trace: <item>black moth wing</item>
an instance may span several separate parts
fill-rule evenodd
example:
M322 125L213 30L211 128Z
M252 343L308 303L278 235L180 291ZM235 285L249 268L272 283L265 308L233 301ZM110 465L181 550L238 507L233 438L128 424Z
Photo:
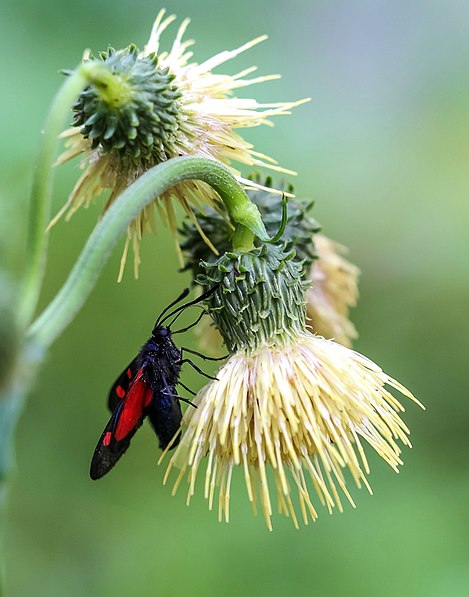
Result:
M157 393L154 391L152 400L148 408L146 413L155 432L159 440L159 447L164 450L179 430L182 418L182 413L178 396L175 387L168 386ZM171 449L177 446L180 440L180 434L178 434L171 445Z
M113 413L121 402L122 400L127 394L131 385L137 374L139 369L138 361L139 359L139 355L131 361L131 362L123 371L119 376L113 385L110 391L107 404L110 411Z
M132 382L125 397L119 401L100 438L94 452L90 468L90 477L94 480L99 479L111 469L126 451L130 444L131 440L142 423L153 398L153 391L145 382L143 378L143 371L139 370Z
M118 417L120 413L116 409L105 428L97 444L90 466L90 476L92 480L97 480L106 474L117 462L130 446L131 440L134 435L143 422L144 417L143 414L139 421L132 430L126 437L119 441L113 435L117 422ZM110 438L109 442L106 446L105 438L108 433Z

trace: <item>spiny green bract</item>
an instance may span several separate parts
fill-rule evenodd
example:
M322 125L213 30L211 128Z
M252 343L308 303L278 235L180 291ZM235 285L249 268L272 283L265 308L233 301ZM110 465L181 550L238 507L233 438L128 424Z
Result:
M207 300L208 310L222 336L230 352L242 349L255 349L262 345L280 344L289 337L303 331L305 324L305 306L304 291L310 284L302 279L302 263L295 260L295 251L286 251L284 247L266 244L245 253L227 252L215 261L200 263L202 272L196 281L205 288L216 286L216 290Z
M145 56L140 55L136 46L132 45L125 49L116 51L112 48L100 54L99 59L113 77L109 85L91 85L81 93L73 108L75 115L73 124L81 128L80 133L91 142L92 148L102 147L105 152L117 151L120 156L148 163L152 165L168 159L174 153L173 140L179 128L179 117L178 100L182 95L173 83L175 76L166 68L162 69L158 68L158 57L153 54Z

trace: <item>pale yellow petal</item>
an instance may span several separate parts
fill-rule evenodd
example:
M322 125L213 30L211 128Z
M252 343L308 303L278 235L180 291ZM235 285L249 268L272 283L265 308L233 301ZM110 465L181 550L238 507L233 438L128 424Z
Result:
M198 471L207 456L205 494L211 508L218 490L219 517L228 520L229 490L233 466L243 466L248 497L255 507L258 498L268 527L272 528L272 508L270 489L275 487L281 512L291 517L295 527L299 521L315 520L318 514L314 495L330 511L336 507L342 512L342 498L356 507L347 486L347 477L351 476L357 487L364 485L372 492L365 476L370 472L362 444L364 439L395 471L401 463L399 441L409 447L408 430L398 414L404 409L385 386L393 387L415 402L411 393L367 358L337 343L305 332L297 337L296 341L279 348L263 347L250 354L239 352L231 356L217 374L217 379L206 386L196 398L197 409L187 409L183 422L185 432L168 465L166 480L173 466L180 469L176 480L179 486L183 475L188 474L189 486L188 500L194 494Z

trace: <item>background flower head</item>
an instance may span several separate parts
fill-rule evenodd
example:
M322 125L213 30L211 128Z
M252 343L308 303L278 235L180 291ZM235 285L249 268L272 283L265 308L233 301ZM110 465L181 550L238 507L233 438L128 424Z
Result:
M312 283L306 294L307 304L307 314L315 333L326 338L331 338L344 345L350 347L353 340L358 337L357 331L349 317L350 308L356 306L358 299L358 283L359 269L343 256L349 251L343 246L320 233L315 235L314 240L319 258L311 263L308 273Z

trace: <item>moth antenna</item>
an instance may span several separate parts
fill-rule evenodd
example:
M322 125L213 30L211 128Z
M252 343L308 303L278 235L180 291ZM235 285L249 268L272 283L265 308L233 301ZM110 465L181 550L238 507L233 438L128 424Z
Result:
M178 313L184 311L188 307L199 303L203 301L210 296L216 291L217 287L218 286L214 286L214 287L204 293L195 299L187 303L186 303L175 309L170 313L166 315L163 319L159 318L158 323L160 326L167 320Z
M194 327L199 323L202 318L207 312L203 309L202 312L197 319L197 320L188 326L179 330L172 332L172 336L173 335L185 332ZM171 323L166 327L171 328L172 326L180 315L181 315L183 311L180 311L174 318L171 322Z
M161 323L161 319L166 312L170 309L176 304L182 300L188 295L190 291L189 288L185 288L180 295L163 310L158 317L155 323L155 327L156 327Z

